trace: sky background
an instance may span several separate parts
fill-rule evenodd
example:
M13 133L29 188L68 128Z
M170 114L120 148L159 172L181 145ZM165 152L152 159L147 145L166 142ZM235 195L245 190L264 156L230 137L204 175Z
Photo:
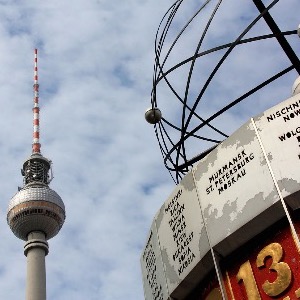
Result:
M23 162L31 155L32 132L33 66L34 48L38 48L38 58L40 93L40 129L42 154L53 161L54 178L50 185L62 198L66 207L66 222L58 235L49 241L50 251L46 259L47 269L47 299L98 300L143 299L143 291L140 266L140 257L153 217L175 186L164 166L153 129L144 119L144 111L150 104L154 58L154 38L159 22L173 1L169 0L138 0L116 1L106 0L40 1L0 0L0 157L1 161L0 176L1 180L0 197L0 299L25 299L26 258L23 253L24 242L15 238L6 223L6 214L9 201L23 183L20 172ZM224 20L232 33L238 20L245 22L240 4L241 13L229 6L224 8ZM188 49L189 42L194 45L192 33L172 59L175 61L187 56L180 51ZM283 16L291 12L297 12L298 0L286 0ZM162 90L162 107L177 115L167 94ZM282 93L277 97L289 98L292 83L295 78L294 72ZM185 0L190 8L182 13L182 21L189 17L195 0ZM224 34L222 25L211 37L212 41L220 39ZM295 30L300 20L296 14L288 20L295 23ZM226 125L235 126L239 123L230 116ZM252 63L240 56L241 60L250 71ZM180 87L182 77L174 76L176 82ZM180 29L180 18L172 30ZM275 61L271 59L265 65L271 65ZM247 72L248 76L253 77L253 73Z

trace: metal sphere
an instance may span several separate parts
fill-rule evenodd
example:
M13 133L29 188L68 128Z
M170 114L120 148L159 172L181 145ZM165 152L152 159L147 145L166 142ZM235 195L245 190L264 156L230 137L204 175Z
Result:
M285 12L288 7L293 7L295 0L278 0L264 1L260 0L200 1L176 0L166 13L160 23L156 34L153 85L151 95L151 107L159 106L164 114L163 118L157 118L151 110L146 112L146 121L155 125L155 132L165 165L177 184L194 165L250 118L258 114L290 96L290 87L295 77L300 75L300 61L298 52L300 29L296 27L299 21L297 10Z
M19 238L26 241L29 233L33 231L41 231L45 233L47 240L55 236L61 228L65 219L65 206L60 196L46 185L40 184L35 184L26 186L13 196L9 204L7 216L7 222L14 234Z
M300 92L300 77L298 77L295 81L293 85L292 90L293 95L299 94Z
M160 110L156 107L152 108L148 108L145 113L145 118L147 122L151 124L155 124L161 121L162 115Z

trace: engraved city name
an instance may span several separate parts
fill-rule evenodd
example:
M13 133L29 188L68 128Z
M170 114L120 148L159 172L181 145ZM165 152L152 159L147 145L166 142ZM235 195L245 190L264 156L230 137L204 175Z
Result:
M169 210L172 209L173 205L177 202L178 198L180 197L182 193L182 189L179 189L177 193L172 199L167 206L166 208L165 206L165 213L168 213Z
M216 189L219 195L226 190L232 186L243 177L246 175L246 165L251 162L254 158L254 153L247 154L245 150L243 150L236 155L236 156L231 159L219 169L209 177L209 185L206 189L207 195Z
M298 147L300 146L300 126L297 127L289 131L278 136L278 139L282 142L288 141L289 140L293 137L295 137L294 141L295 140L297 139ZM298 159L300 159L300 154L298 154Z
M279 136L278 137L281 142L282 142L291 138L292 137L296 136L300 134L300 126L298 126L298 127L292 130L282 134Z
M151 232L145 248L143 255L143 260L145 263L146 273L147 271L146 278L148 283L151 289L151 292L154 300L163 300L163 294L162 285L158 283L157 274L157 261L152 242L153 233Z
M284 121L285 122L289 121L300 115L300 100L298 100L293 103L282 108L273 113L268 116L267 117L267 121L270 122L281 117Z
M192 263L196 256L192 251L190 245L194 237L194 232L188 230L188 226L186 217L185 212L187 208L185 203L179 201L183 192L181 188L178 191L164 209L164 211L170 218L168 221L168 225L172 232L172 238L176 245L176 251L171 255L173 262L178 264L177 272L179 277L187 267Z

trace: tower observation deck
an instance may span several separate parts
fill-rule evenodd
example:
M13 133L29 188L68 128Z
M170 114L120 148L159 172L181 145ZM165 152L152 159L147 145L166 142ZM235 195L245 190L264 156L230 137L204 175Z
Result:
M48 245L47 241L58 233L64 223L65 217L65 206L60 196L53 190L49 188L49 184L53 178L51 166L52 162L43 156L40 151L41 146L39 140L39 90L37 60L37 49L34 50L34 81L33 90L34 94L33 117L33 133L32 154L23 164L21 171L23 177L23 186L12 198L9 203L7 217L7 222L13 233L19 238L26 241L24 248L24 253L27 258L27 277L26 300L42 300L46 299L46 284L45 257L48 253Z

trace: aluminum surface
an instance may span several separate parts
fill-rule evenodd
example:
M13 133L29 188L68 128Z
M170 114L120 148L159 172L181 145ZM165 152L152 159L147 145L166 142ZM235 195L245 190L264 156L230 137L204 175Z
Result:
M48 187L44 186L40 186L38 187L29 187L21 189L21 190L14 195L10 201L8 208L8 212L9 211L15 206L21 203L29 201L45 201L53 203L65 210L65 207L63 202L60 196L53 190Z
M45 233L47 240L53 237L58 233L64 222L65 218L65 206L60 196L54 191L47 186L43 185L27 185L12 198L9 204L7 219L8 224L15 235L19 238L26 241L29 233L33 231L41 231Z

